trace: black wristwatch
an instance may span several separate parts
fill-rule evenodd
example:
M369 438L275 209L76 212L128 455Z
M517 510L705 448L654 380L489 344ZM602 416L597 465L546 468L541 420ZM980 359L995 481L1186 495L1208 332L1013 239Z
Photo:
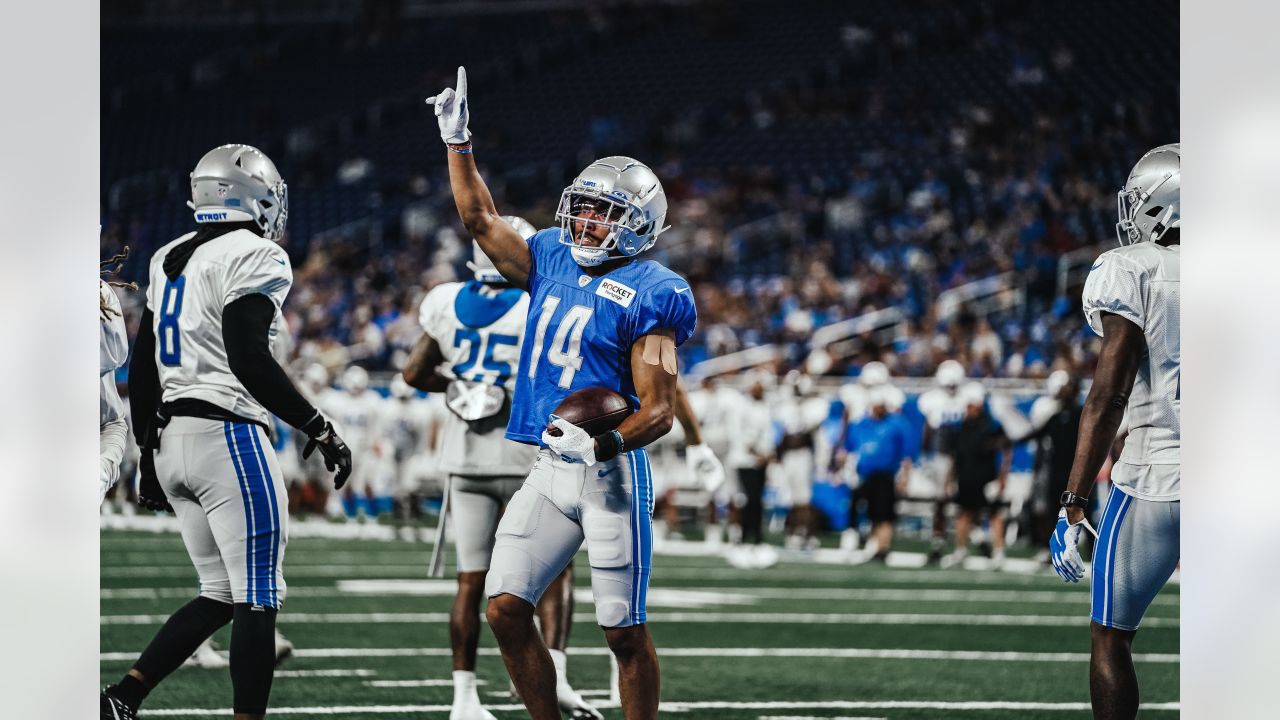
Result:
M1060 497L1060 504L1065 507L1078 507L1082 509L1087 509L1089 502L1089 498L1085 496L1080 496L1068 491L1064 491Z

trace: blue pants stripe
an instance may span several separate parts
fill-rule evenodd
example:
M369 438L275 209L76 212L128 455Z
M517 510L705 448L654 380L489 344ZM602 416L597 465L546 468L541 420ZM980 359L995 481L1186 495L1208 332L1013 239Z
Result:
M640 613L642 622L647 618L647 592L651 574L652 554L652 516L655 501L652 482L652 472L647 452L642 449L638 451L644 466L644 485L646 505L641 520L641 526L644 566L640 587Z
M241 456L237 449L237 442L233 435L233 424L229 422L224 422L224 429L228 450L235 468L240 489L245 513L246 533L246 559L247 601L251 604L257 604L257 594L256 577L252 570L252 560L254 556L254 545L256 534L255 522L256 518L253 506L253 497L247 481Z
M271 593L270 601L272 607L280 608L278 581L276 575L276 569L279 565L281 531L280 514L277 500L269 467L262 448L260 439L254 428L248 426L248 432L254 447L258 468L263 480L263 489L269 505L269 517L271 525L271 544L269 573Z
M245 501L247 508L252 517L252 523L247 529L247 546L246 569L249 575L250 603L260 605L274 607L275 573L272 548L273 540L276 535L272 520L270 493L264 473L259 469L254 449L254 427L248 424L232 423L232 436L237 461L243 473L242 493L246 490Z
M646 605L648 584L651 571L652 545L652 534L651 517L653 498L651 475L647 454L642 448L627 454L632 470L632 537L633 541L632 614L632 621L637 624L646 622L647 616Z
M1107 623L1114 622L1115 584L1115 560L1118 544L1117 539L1127 513L1132 504L1132 498L1121 492L1123 500L1119 510L1113 521L1114 529L1111 533L1111 541L1109 547L1109 555L1107 563L1107 602L1104 616Z
M1094 551L1093 574L1093 582L1098 588L1092 592L1091 615L1097 618L1106 618L1110 616L1114 579L1115 540L1119 527L1118 517L1127 506L1130 498L1122 492L1113 487L1100 523L1098 542Z

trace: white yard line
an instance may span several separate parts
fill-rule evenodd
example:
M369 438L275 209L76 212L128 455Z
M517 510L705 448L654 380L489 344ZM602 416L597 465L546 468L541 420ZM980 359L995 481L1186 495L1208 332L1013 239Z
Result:
M1083 614L1062 615L971 614L955 613L920 614L908 613L682 612L649 612L649 622L657 623L822 624L859 625L937 625L960 626L1083 627L1089 622ZM450 615L444 612L406 613L371 612L367 613L287 613L281 617L281 624L332 623L375 624L426 624L447 623ZM100 625L158 625L166 621L169 615L141 614L137 615L109 615L100 617ZM1179 618L1148 618L1143 621L1142 628L1179 628ZM575 613L574 622L595 622L594 613Z
M273 678L309 678L313 677L326 678L369 677L376 676L376 671L369 669L349 669L340 668L336 669L294 670L276 670Z
M366 686L381 688L410 688L433 687L453 687L453 680L450 678L439 678L437 679L395 680L374 680L364 682ZM474 680L477 685L485 685L488 681L481 679Z
M701 658L778 658L782 657L836 659L898 659L913 660L1080 663L1089 661L1089 653L1055 652L994 651L938 650L930 649L789 647L783 648L660 648L657 653L662 657ZM299 648L294 651L294 657L329 659L337 658L448 657L452 651L446 647L434 648ZM1179 663L1180 655L1176 653L1135 653L1134 660L1141 663ZM604 647L571 647L566 652L572 656L606 656L610 651ZM105 652L100 654L100 661L133 661L140 652ZM479 648L479 655L499 656L497 648Z
M806 716L784 715L760 715L756 720L889 720L882 716Z
M1013 592L987 589L899 588L862 587L854 589L812 587L785 588L750 586L724 586L702 589L697 592L753 597L767 600L964 602L1006 604L1062 604L1077 605L1087 602L1088 593L1071 590L1050 590ZM289 585L289 598L331 598L355 595L378 596L450 597L456 593L456 580L380 579L339 580L336 587ZM192 586L157 588L109 588L100 590L100 598L104 600L136 600L190 598L195 591ZM1178 594L1161 594L1154 599L1153 606L1178 607L1180 600ZM582 588L575 592L575 601L581 604L591 604L592 597L590 589ZM651 591L659 589L677 589L651 587Z
M917 700L892 700L888 701L820 701L734 702L728 701L662 702L659 709L666 712L686 712L694 710L799 710L812 709L861 710L916 709L959 711L1007 710L1074 711L1090 710L1090 704L1081 702L1066 702L968 701L960 702ZM449 713L451 705L350 705L331 707L271 707L271 715L306 715L310 716L370 714ZM149 709L146 714L152 716L189 717L226 716L232 712L227 708L172 708L168 709ZM1180 702L1165 703L1143 703L1139 708L1148 711L1179 711ZM490 705L492 711L519 711L524 709L523 704Z

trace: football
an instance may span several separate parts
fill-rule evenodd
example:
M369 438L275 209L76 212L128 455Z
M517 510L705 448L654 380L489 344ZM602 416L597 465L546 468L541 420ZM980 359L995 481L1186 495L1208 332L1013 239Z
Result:
M583 429L589 434L594 436L617 428L633 411L626 397L615 391L600 387L588 387L573 393L564 399L554 410L554 414ZM548 431L554 436L560 435L560 429L548 426Z

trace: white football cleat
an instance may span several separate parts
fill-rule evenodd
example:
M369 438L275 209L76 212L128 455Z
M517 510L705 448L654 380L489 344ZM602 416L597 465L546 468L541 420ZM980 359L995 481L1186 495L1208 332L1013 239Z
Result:
M185 666L196 667L204 669L221 669L229 667L229 660L215 650L211 639L206 639L184 664Z
M770 545L763 543L752 546L751 564L754 569L767 569L777 564L779 560L779 553Z
M452 706L448 720L498 720L495 716L477 702L473 703L456 703Z
M569 717L575 720L604 720L603 714L588 703L567 683L558 683L556 690L558 703L562 712L567 713Z
M294 650L294 645L276 628L275 635L275 666L278 667L290 657Z

